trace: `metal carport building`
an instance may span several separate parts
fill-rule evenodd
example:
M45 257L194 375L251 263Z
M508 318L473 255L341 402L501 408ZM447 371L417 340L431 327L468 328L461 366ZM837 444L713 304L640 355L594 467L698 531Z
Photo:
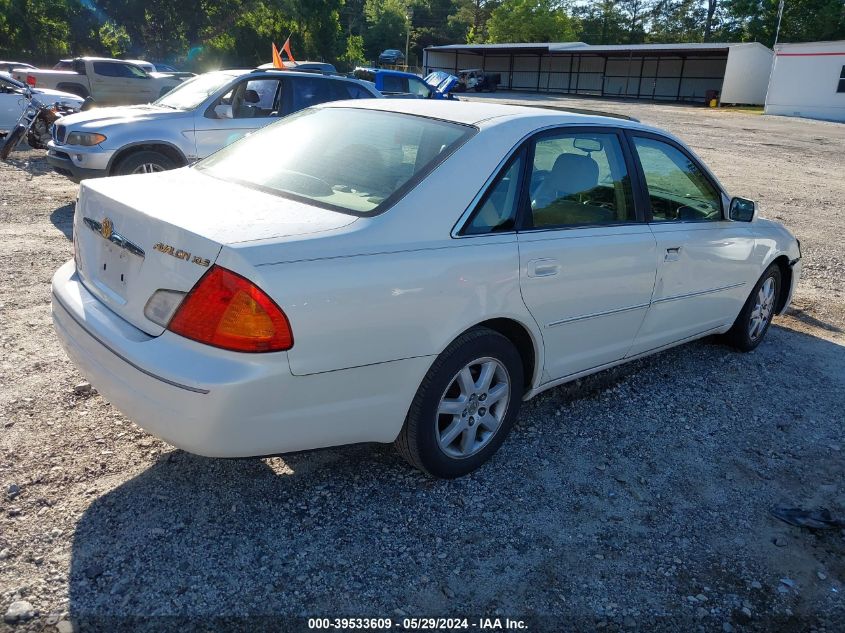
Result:
M590 45L580 42L558 43L462 44L427 47L422 55L425 70L443 70L454 73L464 69L477 68L501 74L501 88L512 90L671 101L704 102L709 90L719 92L722 103L763 105L772 62L772 51L759 43L736 44L732 43L650 44L630 45Z

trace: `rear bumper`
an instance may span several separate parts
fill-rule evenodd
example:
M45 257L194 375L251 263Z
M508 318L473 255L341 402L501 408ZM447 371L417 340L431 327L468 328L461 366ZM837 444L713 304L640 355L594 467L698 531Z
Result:
M78 182L83 179L109 176L108 168L114 152L97 147L90 148L61 145L56 145L54 141L49 141L47 159L53 170Z
M213 457L242 457L280 453L367 441L390 442L397 436L415 392L432 359L420 358L300 377L291 374L286 353L258 354L239 354L202 345L166 331L158 337L150 337L110 311L82 286L71 260L56 272L52 286L52 308L55 331L70 359L108 401L147 431L186 451Z

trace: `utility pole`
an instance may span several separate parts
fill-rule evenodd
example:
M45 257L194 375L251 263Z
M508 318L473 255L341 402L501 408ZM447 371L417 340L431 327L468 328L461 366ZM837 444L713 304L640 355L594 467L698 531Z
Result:
M779 4L778 17L776 32L774 43L774 45L777 45L779 36L779 32L781 27L781 23L784 9L784 4L785 0L780 0Z
M405 68L407 71L409 64L409 49L410 33L412 21L413 13L413 9L409 7L408 11L407 22L406 36L405 59Z

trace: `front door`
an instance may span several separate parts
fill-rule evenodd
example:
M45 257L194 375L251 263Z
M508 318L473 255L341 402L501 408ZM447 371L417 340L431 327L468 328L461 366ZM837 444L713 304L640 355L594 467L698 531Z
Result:
M247 134L277 120L282 110L282 80L273 78L262 78L242 81L236 84L205 111L198 112L195 121L195 131L197 158L201 159L241 138Z
M0 78L0 130L7 131L11 131L16 124L27 102L25 98L21 93L21 89L11 83Z
M543 133L533 142L528 175L530 203L523 214L519 233L520 277L523 299L541 329L545 351L544 382L574 374L622 359L630 348L647 312L654 287L657 262L655 236L637 213L621 135L613 129L578 127Z
M656 239L658 273L651 307L629 355L636 355L720 327L733 321L753 287L755 266L752 261L755 241L747 225L724 219L722 193L700 165L680 146L666 138L636 133L631 135L632 145L647 189L651 215L649 226Z

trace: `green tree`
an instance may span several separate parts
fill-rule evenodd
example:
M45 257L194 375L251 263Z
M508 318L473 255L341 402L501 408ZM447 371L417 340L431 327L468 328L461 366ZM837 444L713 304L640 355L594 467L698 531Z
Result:
M366 0L364 9L366 18L367 28L365 39L365 49L368 59L375 60L383 49L390 48L404 50L409 25L406 6L399 0Z
M348 35L347 40L346 51L341 55L340 59L350 70L358 66L363 65L366 61L366 56L364 50L364 38L359 35Z
M845 3L841 0L789 0L785 3L779 42L801 42L845 39ZM768 46L773 46L777 24L778 0L724 0L724 19L715 35L715 39L728 39L744 41L758 41Z
M126 53L130 46L131 41L126 29L122 26L116 25L114 22L108 21L101 25L98 32L100 41L110 57L121 57Z
M575 10L575 14L578 19L579 29L577 35L578 40L590 44L612 44L622 42L626 37L626 18L618 4L617 0L600 0L600 1L578 6Z
M565 10L562 3L552 0L504 0L492 13L487 25L489 42L538 42L573 41L576 37L576 23Z
M703 41L704 35L701 25L705 23L705 8L699 0L658 0L652 8L650 18L647 38L648 42L698 42Z

